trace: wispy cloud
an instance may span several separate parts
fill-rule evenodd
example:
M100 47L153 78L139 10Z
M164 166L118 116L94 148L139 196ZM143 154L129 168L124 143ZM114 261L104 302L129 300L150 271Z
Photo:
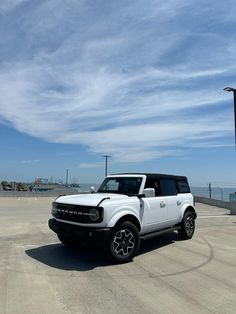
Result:
M83 163L79 164L79 168L89 169L104 168L104 163L100 162L96 162L92 163Z
M32 164L40 162L40 160L36 159L38 160L21 160L20 163L23 164Z
M0 13L5 14L19 6L25 2L30 1L28 0L1 0L0 5Z
M1 45L10 45L1 54L0 87L0 120L23 132L50 142L83 144L93 153L110 152L118 161L133 161L137 162L181 153L185 148L208 147L224 146L232 132L232 119L227 104L230 100L230 96L221 92L224 85L233 84L236 67L235 54L235 35L227 30L236 24L228 15L232 15L225 8L232 4L232 0L226 0L223 5L216 2L213 8L211 3L202 5L193 0L184 5L174 0L164 1L108 2L99 5L80 1L58 2L54 0L31 3L27 17L24 17L23 2L15 0L0 6L0 10L4 14L5 32L1 34ZM22 36L23 40L18 52L18 40L12 40L13 29L7 25L12 18L16 19L17 30L14 29L14 36ZM17 17L12 8L18 6ZM209 11L211 11L211 22L209 28ZM222 20L222 9L225 14ZM83 163L80 167L88 167Z

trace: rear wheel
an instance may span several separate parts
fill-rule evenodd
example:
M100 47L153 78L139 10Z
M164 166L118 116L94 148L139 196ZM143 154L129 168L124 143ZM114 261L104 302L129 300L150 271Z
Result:
M195 220L192 212L188 211L184 214L184 216L180 226L181 227L178 232L181 239L188 239L192 238L193 235L195 230Z
M108 244L109 246L109 253L113 260L120 263L124 263L132 260L135 255L139 249L140 245L140 241L139 232L136 226L130 222L126 222L121 225L115 228L111 236Z

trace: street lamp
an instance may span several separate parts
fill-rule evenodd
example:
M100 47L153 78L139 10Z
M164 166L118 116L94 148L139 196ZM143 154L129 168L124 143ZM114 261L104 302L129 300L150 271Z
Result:
M236 89L231 87L226 87L222 90L229 92L233 92L234 98L234 118L235 134L235 150L236 148Z
M107 170L108 158L112 157L108 155L104 155L101 157L105 157L105 178L107 175Z

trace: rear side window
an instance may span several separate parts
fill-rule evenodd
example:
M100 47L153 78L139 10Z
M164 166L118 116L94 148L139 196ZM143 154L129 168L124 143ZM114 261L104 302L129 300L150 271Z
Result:
M190 189L187 181L177 181L177 182L179 193L190 193Z
M160 185L161 195L164 196L170 196L177 195L177 188L175 180L169 179L164 179L160 180Z

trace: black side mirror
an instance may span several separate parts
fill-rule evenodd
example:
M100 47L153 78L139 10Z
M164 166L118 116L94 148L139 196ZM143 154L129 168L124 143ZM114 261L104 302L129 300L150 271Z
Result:
M145 194L139 194L136 196L140 199L146 197Z

